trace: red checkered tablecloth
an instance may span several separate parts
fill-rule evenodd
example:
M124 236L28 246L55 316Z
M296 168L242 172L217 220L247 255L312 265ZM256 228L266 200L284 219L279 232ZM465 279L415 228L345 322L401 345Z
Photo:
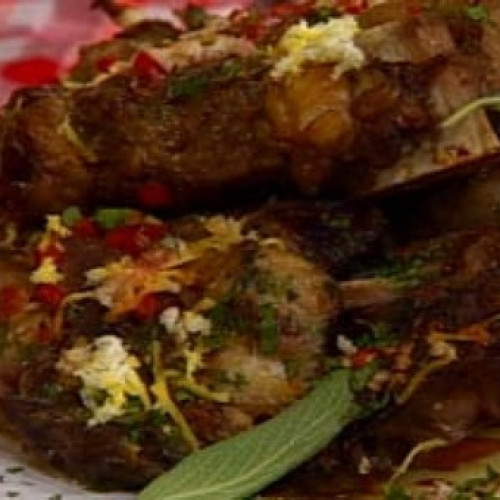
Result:
M90 9L91 0L0 0L0 104L5 101L12 90L21 85L31 85L52 82L66 70L75 61L78 45L110 37L116 28L103 13ZM172 9L178 9L187 4L189 0L126 0L130 4L134 4L143 9L150 17L167 17ZM232 5L243 4L245 0L196 0L191 2L215 10L229 10Z

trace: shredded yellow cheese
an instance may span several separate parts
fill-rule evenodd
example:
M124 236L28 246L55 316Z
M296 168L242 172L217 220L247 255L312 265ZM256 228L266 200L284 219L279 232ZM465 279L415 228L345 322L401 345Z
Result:
M157 341L153 341L153 370L155 382L149 388L156 398L155 407L163 411L168 414L179 428L184 438L193 450L199 449L199 443L195 435L184 416L172 399L167 382L167 374L164 369L161 360L161 344Z
M71 235L71 230L63 224L62 220L60 215L48 215L46 218L46 232L54 234L62 238L65 238Z
M51 257L44 257L38 268L33 271L30 276L30 281L35 284L56 284L62 281L64 277L58 270L53 258Z
M146 253L139 258L123 257L120 261L111 263L104 267L100 267L89 270L86 274L88 284L95 287L95 294L100 303L109 309L109 317L113 318L135 309L145 295L153 293L167 292L178 295L184 285L189 285L196 278L190 270L188 264L198 259L209 250L223 251L246 240L256 238L253 234L243 235L241 223L235 219L219 216L203 219L201 220L210 235L197 241L187 242L176 239L176 245L169 245L165 248L158 248Z

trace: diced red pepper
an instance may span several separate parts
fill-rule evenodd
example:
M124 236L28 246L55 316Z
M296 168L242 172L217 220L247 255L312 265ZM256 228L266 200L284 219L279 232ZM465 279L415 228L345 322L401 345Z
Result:
M270 12L271 16L274 16L285 19L295 16L301 16L305 15L309 13L313 10L314 6L314 2L292 3L294 2L284 2L276 4L271 7Z
M142 298L138 305L135 309L134 312L139 319L146 320L150 320L156 318L159 314L163 308L162 300L155 294L151 293L142 297Z
M353 15L358 15L365 11L368 7L368 3L367 0L347 0L347 2L344 2L343 9L345 13Z
M51 258L55 264L62 262L65 256L65 249L61 244L56 242L52 242L45 246L40 246L36 249L34 254L35 260L36 265L40 265L45 258Z
M33 300L42 304L52 310L56 310L59 306L64 298L66 294L65 290L60 286L56 284L39 284L35 286L32 297Z
M22 288L8 285L0 289L0 320L7 320L19 312L20 312L26 301L26 293Z
M172 201L172 192L164 183L150 181L143 184L138 190L137 196L142 206L150 208L161 208L169 206Z
M105 237L105 241L108 246L130 255L136 256L164 237L167 230L165 224L135 224L122 226L116 228L107 233Z
M140 51L136 56L134 60L133 67L134 73L141 78L147 81L151 82L155 82L164 77L166 73L165 69L154 58L144 51Z
M372 348L364 348L360 349L349 357L350 363L353 368L361 368L365 366L369 363L376 359L380 356L380 351L376 349Z
M110 55L106 55L108 56L104 56L97 61L96 66L98 70L102 73L108 73L113 64L115 64L118 60L116 56Z
M254 42L257 42L265 37L269 31L268 27L267 27L262 24L257 23L253 23L245 27L245 37Z
M94 221L87 217L83 217L78 221L75 224L73 228L73 233L81 237L96 237L99 233L99 229Z

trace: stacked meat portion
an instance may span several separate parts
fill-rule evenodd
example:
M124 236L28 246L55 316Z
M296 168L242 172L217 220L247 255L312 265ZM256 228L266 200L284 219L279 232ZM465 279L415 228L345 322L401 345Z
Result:
M100 489L137 489L195 450L254 427L303 397L332 367L373 368L374 374L363 397L373 415L347 429L328 449L272 489L274 495L296 497L360 494L360 484L389 476L420 443L435 440L454 445L481 429L500 423L498 316L500 312L500 232L491 199L498 199L497 182L485 186L481 172L488 168L494 180L500 150L494 106L499 91L500 11L495 1L410 2L393 0L353 15L342 1L334 5L282 4L263 11L244 11L222 20L192 7L182 14L183 28L159 20L130 23L115 39L83 49L80 62L61 85L21 90L12 97L0 118L0 192L3 218L0 266L0 409L12 429L35 454L71 476ZM103 1L115 16L125 20L127 12ZM453 218L445 212L459 205Z
M184 33L167 23L146 21L130 26L114 40L86 48L74 72L61 85L23 90L14 95L2 115L0 153L5 203L21 206L32 216L63 209L70 204L84 205L128 203L173 211L217 206L281 190L312 195L347 196L382 192L447 175L458 175L497 155L500 146L491 124L481 108L448 125L446 119L463 106L500 89L496 68L498 33L492 26L498 9L494 2L483 2L475 11L459 0L452 2L435 2L416 10L405 2L391 1L375 7L354 19L333 8L319 10L310 4L275 8L263 13L242 13L227 21L186 14L186 25L196 28Z

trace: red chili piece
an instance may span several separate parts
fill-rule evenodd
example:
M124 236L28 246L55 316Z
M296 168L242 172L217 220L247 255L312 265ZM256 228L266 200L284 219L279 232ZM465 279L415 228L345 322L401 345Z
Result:
M344 11L349 14L354 15L358 15L364 11L368 8L368 4L367 0L352 0L347 2L347 3L344 7Z
M380 356L380 352L376 349L372 348L365 348L359 350L355 353L350 356L349 358L352 368L361 368Z
M39 284L35 286L32 297L34 301L38 302L42 304L52 310L56 310L59 306L64 298L66 294L64 290L61 286L54 284Z
M158 182L151 181L143 184L138 190L137 196L142 206L150 208L161 208L169 206L172 201L172 192L165 184Z
M115 64L118 60L116 56L110 55L106 55L108 56L104 56L97 61L96 66L98 70L102 73L108 73L113 64Z
M135 224L118 227L112 230L105 236L105 242L110 247L131 255L136 256L164 237L166 233L166 226L162 224Z
M95 237L99 235L99 230L95 222L88 218L84 217L77 222L73 227L73 233L81 237Z
M152 57L146 52L140 51L135 57L133 65L133 69L136 75L145 80L149 82L153 83L164 77L166 73L164 68Z
M42 248L36 248L34 257L36 265L40 265L44 258L51 258L54 263L60 263L64 258L65 254L65 250L63 246L59 244L52 242L54 243L49 243L46 247Z
M270 15L279 17L285 19L295 16L301 16L305 15L309 13L313 10L314 6L314 2L296 3L279 3L271 7L270 11Z
M26 295L23 289L15 286L9 286L9 285L0 289L0 320L7 320L13 316L21 310L25 303L26 299Z
M139 319L145 320L149 320L153 319L157 317L161 311L163 307L162 300L155 294L151 293L142 297L142 298L138 305L134 311L136 315Z

